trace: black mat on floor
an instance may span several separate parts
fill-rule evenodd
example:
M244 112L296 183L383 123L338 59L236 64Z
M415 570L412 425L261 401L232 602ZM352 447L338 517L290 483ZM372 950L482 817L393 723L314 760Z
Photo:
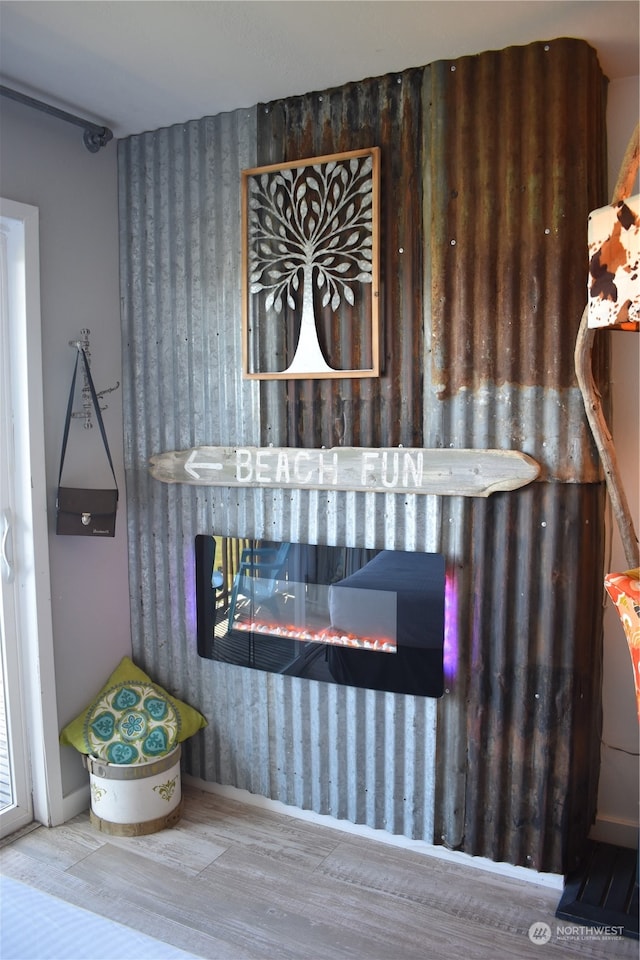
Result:
M605 843L587 841L580 866L566 878L564 893L556 911L556 917L587 926L623 926L625 936L638 939L639 921L638 851Z

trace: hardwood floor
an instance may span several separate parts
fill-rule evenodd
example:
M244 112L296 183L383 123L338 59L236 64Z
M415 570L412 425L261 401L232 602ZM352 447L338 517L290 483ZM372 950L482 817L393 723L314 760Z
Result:
M604 939L603 935L562 939L567 924L554 918L560 891L460 865L220 796L185 787L185 810L176 828L140 838L116 838L97 832L84 814L58 828L37 827L0 849L1 872L62 899L105 916L207 960L421 960L487 960L563 958L637 958L638 942L626 938ZM535 924L548 923L552 935L548 943L531 942L527 931Z

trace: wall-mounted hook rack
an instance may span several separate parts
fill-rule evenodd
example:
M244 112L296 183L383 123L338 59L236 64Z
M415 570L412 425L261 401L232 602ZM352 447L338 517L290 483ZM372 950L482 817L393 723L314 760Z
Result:
M72 412L71 416L74 418L84 418L84 429L93 429L92 414L92 401L90 387L85 373L83 371L82 403L83 411ZM80 339L69 341L69 346L78 350L83 350L87 358L88 363L90 364L90 331L87 327L80 331ZM96 395L100 401L106 395L118 389L120 385L120 381L116 381L114 385L101 391L96 391ZM108 409L108 405L100 406L101 411Z

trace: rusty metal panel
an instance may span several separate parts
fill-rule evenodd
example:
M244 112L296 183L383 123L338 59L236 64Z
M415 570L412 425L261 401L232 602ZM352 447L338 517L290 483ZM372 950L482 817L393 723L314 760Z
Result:
M445 844L478 855L543 870L558 870L574 856L591 824L595 810L599 756L601 657L594 626L602 622L602 588L594 582L592 567L604 551L603 500L601 485L538 483L521 490L459 505L452 497L445 500L442 517L443 550L451 561L454 616L448 626L455 636L456 666L439 707L436 815L436 838ZM582 581L591 584L587 595L583 594Z
M188 773L414 837L437 841L473 854L559 872L566 867L593 810L597 777L600 651L603 488L573 374L573 344L586 296L582 213L604 202L604 84L594 52L583 41L561 40L431 66L130 138L119 145L125 448L134 656L163 684L204 711L211 723L185 750ZM202 661L196 655L193 553L194 534L215 530L224 534L405 549L441 549L448 562L447 628L451 647L446 693L440 702L317 685ZM241 379L240 171L260 164L374 145L382 146L384 373L379 380L258 383ZM542 482L479 502L456 498L259 489L212 489L160 484L148 475L151 454L198 445L267 445L490 446L523 449L543 464Z
M346 85L339 88L258 106L258 146L260 163L284 162L375 146L381 147L381 208L380 221L381 293L380 299L382 376L378 379L306 380L281 385L276 393L288 414L281 420L281 434L274 440L272 421L265 421L263 441L295 446L349 445L370 446L422 446L423 375L422 371L423 315L423 244L421 211L422 167L422 67ZM357 357L362 350L349 324L338 335L335 321L324 333L325 344L345 336L355 339L349 350Z
M442 548L455 574L458 671L439 707L436 836L452 847L541 869L563 870L571 862L595 814L599 754L602 534L603 492L599 465L574 373L574 345L585 301L586 217L605 194L605 84L594 51L582 41L560 40L434 64L425 70L423 100L430 119L424 123L425 321L426 328L425 445L520 448L542 465L541 481L528 489L462 506L448 499L442 513ZM600 376L608 360L603 350L598 365Z
M428 167L429 238L427 242L431 306L430 381L425 411L428 421L426 445L516 447L541 462L544 478L573 482L600 480L596 451L586 421L574 366L574 346L586 298L587 255L586 236L588 215L606 196L605 84L594 50L581 40L560 39L434 64L425 73L424 99L432 111L425 161Z
M586 229L588 213L605 198L605 84L594 50L582 41L558 40L469 57L261 107L259 143L268 144L270 162L378 144L387 170L383 235L385 368L378 384L312 381L283 388L278 396L288 413L281 421L281 441L304 446L406 442L421 435L426 446L519 448L541 462L543 482L592 484L602 477L575 376L573 351L586 296ZM493 607L479 625L469 604L475 590L468 562L477 506L448 501L443 510L441 548L457 581L456 606L459 673L439 709L439 744L438 809L444 843L498 858L506 843L509 861L557 870L567 859L556 815L574 801L558 797L534 832L506 830L489 853L475 818L498 816L469 786L472 774L469 712L479 708L462 678L474 675L475 629L498 645L501 618ZM529 597L540 590L531 565L511 550L506 568L502 553L487 549L496 581ZM576 829L584 831L593 807L597 771L596 738L583 758L591 805ZM600 614L586 628L557 639L557 643L586 644L597 660ZM582 517L590 493L601 503L602 489L587 489L583 496L562 488L553 492ZM603 545L595 535L591 571L582 571L597 595ZM568 571L549 589L567 581L567 604L573 609L584 585ZM555 553L559 540L538 544L545 570L564 565ZM498 528L526 496L499 497ZM516 792L523 809L514 822L526 822L531 796ZM545 749L528 758L534 772L547 754ZM528 625L518 644L535 644ZM282 141L280 156L274 157L275 130ZM607 369L604 344L596 370ZM594 687L590 706L598 713L599 695ZM516 710L510 723L531 722ZM573 728L563 728L564 743L574 735ZM486 713L497 724L493 703ZM533 525L548 522L534 513Z

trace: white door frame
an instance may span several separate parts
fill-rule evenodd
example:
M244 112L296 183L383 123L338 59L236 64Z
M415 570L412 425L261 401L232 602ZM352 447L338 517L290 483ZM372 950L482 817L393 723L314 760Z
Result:
M0 198L0 215L4 225L21 233L24 239L24 265L13 280L13 290L10 294L9 344L11 368L15 455L14 488L15 502L11 510L13 534L11 547L14 571L13 581L17 629L20 640L18 654L19 683L22 696L22 716L31 776L33 818L46 825L56 825L64 821L61 764L58 729L51 599L45 448L39 258L39 211L36 207Z

